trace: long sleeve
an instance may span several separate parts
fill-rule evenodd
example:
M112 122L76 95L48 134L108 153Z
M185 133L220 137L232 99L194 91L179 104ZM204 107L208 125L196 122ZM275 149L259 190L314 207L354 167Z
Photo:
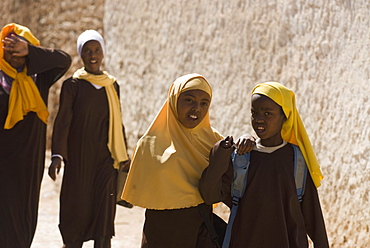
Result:
M28 61L27 65L28 67L28 74L30 75L44 73L49 73L48 77L52 80L51 84L55 82L64 75L64 74L69 68L71 64L71 58L68 54L61 50L41 47L28 44L29 54L27 55Z
M67 144L69 133L69 131L73 115L73 108L74 96L76 93L70 78L63 83L60 98L60 103L58 113L55 120L54 125L52 139L52 154L58 154L62 156L64 160L68 160Z
M329 248L328 240L324 221L321 208L319 199L316 187L314 185L310 175L308 175L307 179L305 192L302 203L301 207L304 218L307 233L313 242L315 248Z
M210 205L217 202L224 201L227 205L231 206L231 185L233 174L230 157L233 150L232 148L226 149L220 147L220 141L215 144L210 153L210 158L209 165L203 172L200 181L199 186L199 190L205 202Z

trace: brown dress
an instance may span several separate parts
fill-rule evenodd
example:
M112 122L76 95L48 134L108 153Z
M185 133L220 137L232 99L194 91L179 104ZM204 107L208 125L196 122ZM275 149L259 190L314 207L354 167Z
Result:
M93 240L104 237L111 238L114 234L114 222L116 207L116 190L117 170L113 168L113 160L107 146L108 140L109 110L105 88L96 89L92 84L85 80L68 78L63 84L60 99L60 106L55 122L52 141L52 154L59 154L63 156L65 164L60 200L60 222L59 227L65 244ZM119 85L115 83L116 89L119 93Z
M323 218L317 191L310 176L308 175L302 203L298 202L294 177L293 147L286 145L272 153L264 153L256 151L251 152L250 166L248 174L246 191L239 204L238 211L232 229L230 247L258 248L301 248L308 247L307 233L316 247L325 248L329 247ZM231 186L233 171L230 155L233 149L224 149L220 147L218 142L210 153L210 165L205 170L200 181L200 191L207 204L223 201L230 207L232 206L231 197Z
M43 174L45 161L46 131L46 124L41 121L34 112L30 112L11 129L4 130L4 125L8 112L8 106L9 96L0 85L0 247L4 248L25 247L30 247L34 234L36 228L40 187ZM29 44L29 53L27 56L28 75L32 75L37 74L35 82L43 100L47 104L49 89L69 68L71 61L69 55L60 50L37 47Z
M197 207L193 207L181 209L165 210L156 210L146 209L145 216L145 220L143 232L142 248L214 248L215 246L212 241L203 219L199 212L199 207L204 207L209 214L211 213L211 206L202 204ZM212 221L212 217L210 214L210 218Z

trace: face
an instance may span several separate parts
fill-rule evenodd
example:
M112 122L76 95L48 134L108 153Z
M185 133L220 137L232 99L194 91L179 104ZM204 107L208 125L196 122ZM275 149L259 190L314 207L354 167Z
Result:
M13 52L11 52L4 50L4 54L3 57L5 61L9 63L12 67L16 69L24 66L26 62L26 57L24 56L21 57L17 56L13 56Z
M189 90L181 93L178 99L177 107L178 117L181 124L187 128L191 129L196 127L204 118L208 112L211 100L209 94L201 90Z
M262 145L267 146L276 146L282 144L283 140L281 136L281 130L286 118L283 112L281 107L271 99L265 96L257 94L253 94L251 101L251 121L253 129L261 140Z
M104 57L103 51L101 46L99 42L94 40L92 40L85 43L81 51L81 57L86 71L92 74L96 74L97 75L102 74L101 67L102 61Z

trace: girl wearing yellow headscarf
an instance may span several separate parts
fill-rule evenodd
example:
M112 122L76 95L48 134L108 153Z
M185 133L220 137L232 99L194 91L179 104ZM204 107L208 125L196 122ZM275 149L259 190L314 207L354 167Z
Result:
M2 43L0 47L0 200L0 247L29 247L32 241L37 221L38 205L41 182L43 174L45 161L46 126L48 115L47 104L49 89L68 69L71 63L71 56L60 50L41 47L39 41L27 27L11 22L2 28L0 36Z
M138 143L133 158L132 163L122 198L134 205L147 208L143 234L143 247L159 247L163 248L170 247L211 247L212 243L203 224L203 220L196 207L204 202L198 190L198 183L202 172L208 165L208 157L211 147L223 137L211 127L208 109L212 99L212 90L206 79L198 74L188 74L177 79L171 86L168 93L168 97L161 109L148 129Z
M259 83L252 91L251 104L251 120L252 126L259 138L256 142L256 146L250 154L250 161L245 192L238 204L238 209L232 226L229 246L224 247L243 247L247 248L262 247L275 247L308 248L307 234L309 235L315 246L328 248L329 246L324 221L316 188L320 185L322 174L307 134L296 107L295 96L293 92L278 82ZM210 204L223 200L230 208L233 204L231 197L231 184L233 180L233 167L230 156L234 149L229 145L231 139L227 138L217 143L212 150L209 167L205 170L200 181L200 191L206 203ZM298 201L294 176L294 153L293 148L289 143L299 146L310 172L307 178L302 202Z

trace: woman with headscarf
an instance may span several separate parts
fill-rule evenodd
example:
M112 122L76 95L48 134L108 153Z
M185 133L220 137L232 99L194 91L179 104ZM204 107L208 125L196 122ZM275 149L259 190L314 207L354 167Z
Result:
M55 121L52 140L52 162L49 169L49 176L54 180L61 167L62 159L65 165L60 198L60 221L59 228L66 248L82 247L84 241L94 240L94 248L104 248L111 247L111 239L114 234L114 222L116 207L116 192L117 170L122 162L126 161L125 166L129 165L121 113L119 95L119 86L114 77L101 69L104 53L104 41L101 35L95 30L87 30L78 37L77 44L78 53L83 62L84 67L76 71L71 78L67 79L63 84L60 97L60 107Z
M214 247L203 220L199 212L199 207L207 209L207 214L211 212L211 206L206 206L198 190L198 185L201 174L208 164L208 157L211 147L223 137L210 125L209 108L212 97L212 91L210 85L204 77L198 74L187 74L177 79L170 87L167 99L152 123L141 139L139 140L134 153L132 164L124 190L122 198L132 204L146 209L143 233L142 247L157 248L203 248Z
M315 247L328 248L328 241L317 190L323 177L315 154L304 126L296 107L295 96L294 92L279 83L272 82L258 84L252 91L251 104L251 120L252 126L259 138L256 142L256 146L250 154L250 161L244 195L240 199L234 221L232 225L230 243L222 247L238 247L253 248L257 247L270 248L280 247L299 248L308 247L307 235L311 238ZM210 164L202 175L199 189L206 203L210 204L214 202L223 201L231 208L233 204L231 197L231 187L234 177L231 156L233 149L231 145L233 139L227 138L215 144L210 156ZM294 175L294 151L290 143L298 146L301 151L308 168L308 172L302 203L298 200Z
M46 141L46 128L48 113L47 104L49 89L68 69L71 63L71 56L60 50L41 47L39 41L28 28L18 24L12 23L2 27L0 36L3 44L0 49L0 188L0 247L4 248L23 247L30 247L36 228L40 187L44 170Z

